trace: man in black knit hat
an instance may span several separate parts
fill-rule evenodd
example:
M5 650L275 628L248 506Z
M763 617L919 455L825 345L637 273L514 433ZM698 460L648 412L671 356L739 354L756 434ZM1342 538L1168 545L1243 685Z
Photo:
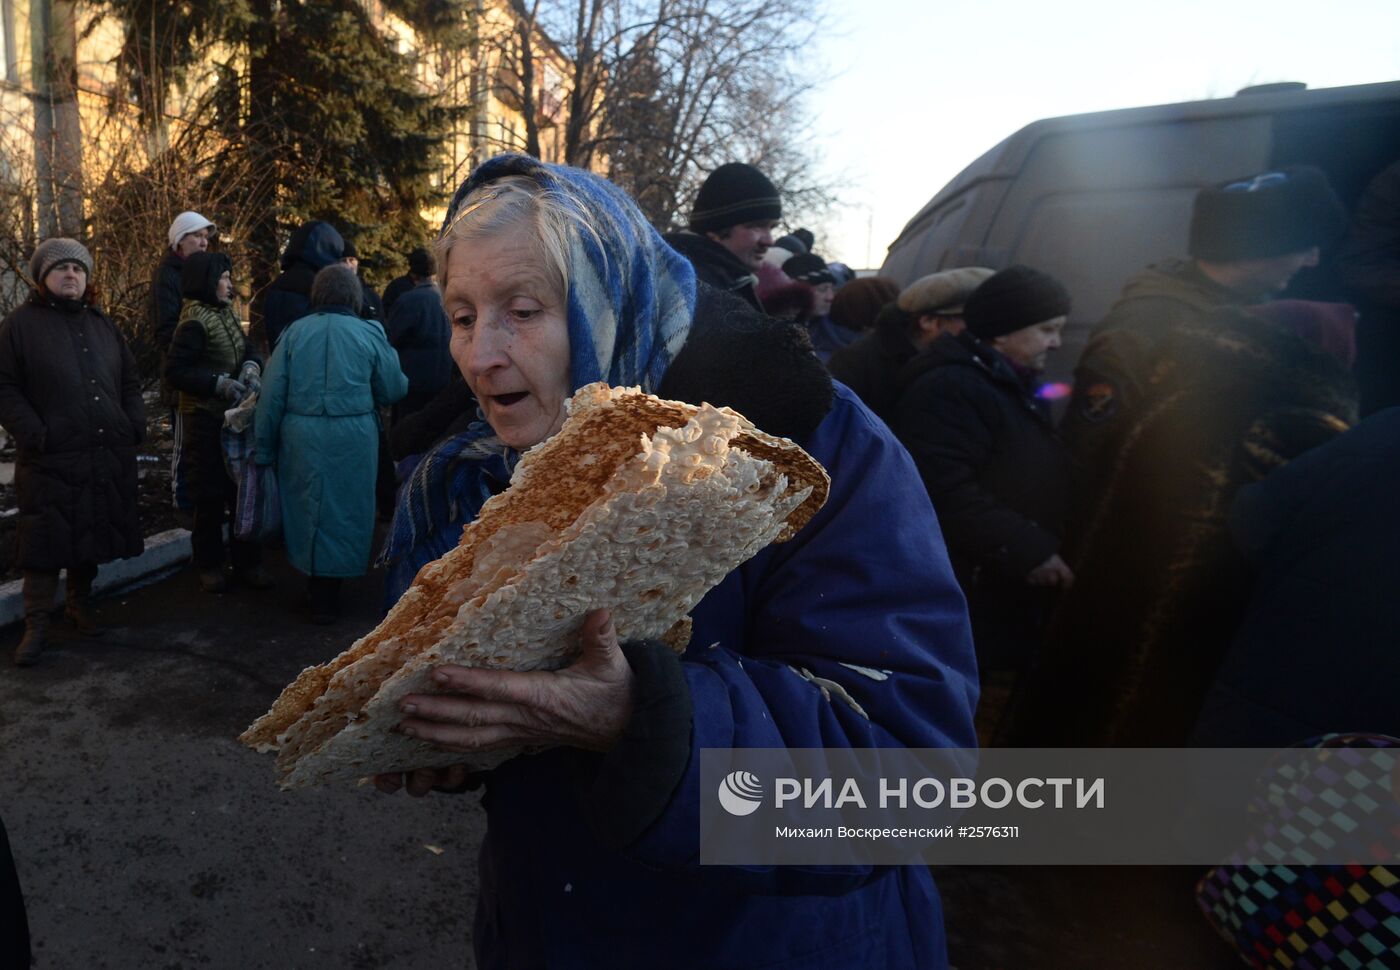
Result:
M692 263L700 280L719 289L734 293L758 309L763 309L755 290L756 273L773 241L773 232L781 216L781 202L778 190L758 169L743 163L729 163L720 166L708 176L697 194L689 222L689 230L666 235L666 241Z
M1166 338L1184 327L1196 326L1214 307L1256 304L1279 297L1299 270L1318 265L1320 248L1339 239L1347 225L1345 212L1323 173L1314 167L1299 166L1233 180L1201 190L1196 197L1191 218L1188 259L1157 263L1129 281L1104 320L1096 327L1076 369L1074 397L1062 429L1077 468L1077 493L1090 500L1099 491L1116 455L1124 429L1132 422L1124 418L1140 401L1155 364L1157 350Z
M408 254L407 259L409 270L405 275L395 278L387 286L382 299L380 320L386 321L397 299L414 288L423 279L435 279L436 271L436 261L431 251L419 246Z

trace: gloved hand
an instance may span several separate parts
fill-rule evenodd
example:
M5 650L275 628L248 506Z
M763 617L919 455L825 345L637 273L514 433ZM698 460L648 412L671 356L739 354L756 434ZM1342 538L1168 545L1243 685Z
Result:
M255 361L250 360L245 362L240 370L237 380L244 385L256 385L260 383L261 369L259 364Z
M231 402L236 402L246 393L247 387L239 381L227 376L219 376L216 381L216 394Z

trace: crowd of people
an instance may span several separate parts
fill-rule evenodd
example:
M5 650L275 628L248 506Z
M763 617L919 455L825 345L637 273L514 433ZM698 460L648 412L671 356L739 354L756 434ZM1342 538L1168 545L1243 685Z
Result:
M1295 486L1286 499L1307 522L1258 518L1302 466L1331 494L1372 494L1359 466L1329 482L1320 477L1321 454L1357 454L1360 440L1377 450L1364 465L1378 474L1400 443L1380 431L1386 399L1397 365L1386 323L1400 271L1400 164L1378 174L1351 219L1322 172L1307 165L1247 175L1199 191L1181 256L1165 259L1128 280L1106 317L1096 322L1075 369L1072 396L1058 417L1044 374L1074 307L1062 282L1030 266L958 267L929 274L900 288L878 276L849 281L815 254L805 229L773 241L780 212L771 182L737 163L716 171L697 197L691 232L666 237L706 279L807 330L817 356L889 426L913 458L931 500L971 619L982 691L978 728L982 741L1027 746L1292 744L1331 731L1400 732L1400 712L1386 695L1397 671L1387 590L1396 581L1393 567L1363 570L1329 561L1371 529L1394 531L1397 513L1375 501L1335 507ZM1281 299L1295 276L1326 256L1332 259L1366 313L1350 304ZM1311 700L1321 682L1347 701L1329 705ZM1356 375L1371 375L1372 400L1359 400ZM1289 550L1281 563L1262 550ZM1326 631L1350 631L1341 643Z
M217 227L196 212L176 216L152 286L151 323L178 438L171 501L190 514L198 579L208 592L268 585L258 543L223 535L238 488L225 467L228 415L254 408L252 461L279 476L287 559L306 576L313 618L334 621L340 580L366 573L386 477L394 515L380 554L391 603L507 482L521 453L559 430L570 394L597 379L688 402L727 405L806 448L832 476L827 505L793 541L763 551L720 583L693 611L693 648L680 657L660 642L621 642L603 605L581 618L579 661L562 671L522 673L441 668L442 694L407 698L400 730L454 750L549 745L480 777L451 768L379 776L382 791L459 792L486 784L488 825L475 942L481 967L656 965L800 962L807 967L946 966L938 895L926 867L700 868L696 819L701 747L975 747L979 738L1021 745L1289 744L1328 730L1400 733L1386 687L1395 681L1393 567L1387 552L1351 559L1367 532L1395 532L1396 412L1358 421L1352 308L1278 299L1296 273L1348 238L1348 217L1320 171L1293 167L1204 188L1196 197L1185 257L1146 269L1093 330L1062 421L1041 383L1075 305L1062 282L1031 266L947 268L902 286L822 259L807 229L776 238L782 193L753 165L723 164L700 187L685 231L660 236L621 189L589 173L510 154L483 164L457 191L433 251L416 251L381 301L356 273L354 250L327 221L294 231L263 306L267 348L248 338L231 303L233 266L208 246ZM119 330L98 308L89 252L75 240L51 239L33 254L34 297L0 325L0 420L17 442L26 628L15 663L39 659L61 567L68 570L68 613L83 633L97 631L89 594L96 563L139 553L134 454L145 430L139 376ZM537 902L586 872L591 889L554 908ZM1313 703L1319 680L1346 702Z

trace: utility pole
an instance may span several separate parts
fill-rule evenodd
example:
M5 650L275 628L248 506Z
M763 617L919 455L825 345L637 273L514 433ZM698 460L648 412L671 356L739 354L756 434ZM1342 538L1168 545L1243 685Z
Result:
M77 90L77 42L76 3L72 0L33 0L30 7L31 47L34 78L35 155L38 196L38 221L40 238L62 236L83 237L83 154Z
M867 213L867 234L864 266L861 268L867 270L873 269L871 264L873 229L873 211Z

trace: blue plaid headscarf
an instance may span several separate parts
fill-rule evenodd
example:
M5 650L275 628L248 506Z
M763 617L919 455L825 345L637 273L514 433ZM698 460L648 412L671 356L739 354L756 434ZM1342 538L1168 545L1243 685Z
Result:
M665 243L627 194L609 182L583 170L544 163L527 155L503 154L484 163L458 188L447 211L441 234L449 229L469 194L505 176L522 174L584 215L592 233L571 226L567 291L567 320L572 390L601 379L614 386L638 385L653 393L689 334L695 308L696 286L693 266ZM474 518L487 498L506 487L519 455L501 441L478 409L477 419L466 431L437 445L420 462L403 492L380 561L388 566L388 602L397 601L422 566L457 546L463 526Z

